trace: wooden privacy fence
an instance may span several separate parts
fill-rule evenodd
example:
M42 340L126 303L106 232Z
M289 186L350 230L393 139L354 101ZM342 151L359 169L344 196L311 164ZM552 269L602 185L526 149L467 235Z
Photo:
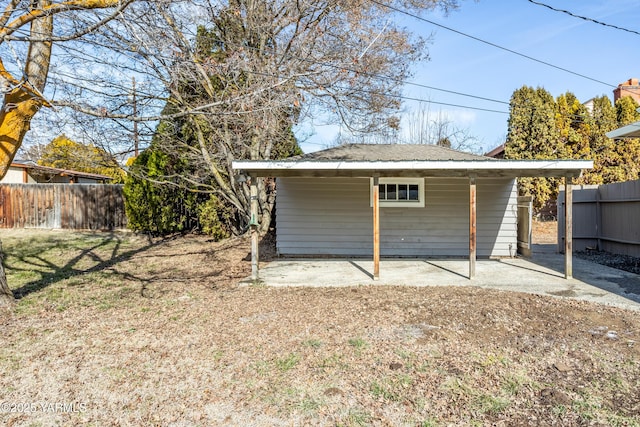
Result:
M596 186L594 185L573 186L573 250L596 249L614 253L640 257L640 180ZM564 197L564 188L561 189L558 199L558 249L564 248L564 206L560 204Z
M124 208L123 185L93 184L1 184L0 189L0 228L37 228L87 230L110 230L126 228L126 218Z

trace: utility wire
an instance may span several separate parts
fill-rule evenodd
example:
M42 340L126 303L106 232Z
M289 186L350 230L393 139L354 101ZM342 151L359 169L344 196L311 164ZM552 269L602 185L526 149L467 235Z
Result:
M341 70L344 70L372 77L383 80L390 81L404 85L417 87L456 95L505 105L509 105L509 102L471 94L440 88L418 83L400 79L390 76L358 70L344 65L346 64L337 65L329 63L311 60L306 58L301 58L290 55L288 55L290 58L313 64ZM446 105L457 106L461 108L468 108L489 111L494 111L494 110L470 107L458 105L441 103L439 104ZM164 59L175 60L175 58L164 57ZM32 32L27 32L26 37L33 34ZM247 46L244 47L250 49L253 47ZM420 100L424 102L431 102L426 100ZM223 40L217 39L219 41Z
M340 70L344 70L368 76L382 80L392 81L396 83L434 90L491 102L509 105L509 102L489 98L435 87L395 78L390 76L362 71L346 66L343 64L338 65L305 58L298 57L288 54L290 58L304 62L308 62L312 64ZM508 114L508 112L486 108L476 107L435 101L428 99L391 94L387 95L399 99L460 108L503 114ZM281 78L289 78L286 76L252 70L242 70L250 74L259 75L266 77ZM340 88L356 92L373 94L375 91L355 88ZM163 59L176 59L167 56ZM63 75L65 74L57 71L57 74ZM184 62L190 63L192 61L188 60ZM257 48L247 47L249 49L255 49ZM99 59L95 55L94 59ZM68 74L67 77L73 77ZM221 39L215 39L221 41Z
M473 107L455 104L433 101L432 100L402 95L390 94L388 93L384 95L399 99L406 100L421 102L446 106L468 109L503 114L509 114L509 112L477 107ZM375 95L380 93L378 91L356 88L348 87L337 87L337 89L345 90L350 91Z
M335 69L348 71L382 80L390 81L404 85L417 87L456 95L505 105L509 105L510 102L477 95L440 88L423 84L400 79L390 76L358 70L350 67L345 64L335 64L304 58L297 57L290 54L286 54L289 58L309 63L313 65L317 65ZM168 60L176 60L172 57L153 54L153 56ZM254 50L259 49L249 46L244 46L245 49ZM245 71L255 74L259 73L246 70ZM463 108L474 108L472 107L459 106ZM213 39L221 42L224 40L218 39ZM98 56L93 56L93 59L98 59ZM92 56L85 52L83 55ZM102 47L108 48L107 45ZM277 77L273 75L271 77Z
M340 65L317 61L304 58L297 58L290 55L291 58L318 65L336 69L346 70L352 72L405 85L423 88L427 89L485 101L509 105L510 102L480 96L426 85L395 78L390 76L367 72ZM424 99L409 97L404 97L398 96L398 98L447 106L499 113L505 113L501 111L490 109L438 102ZM377 4L420 19L424 19L419 17L392 7L380 3L375 0L370 0ZM442 26L442 27L455 32L459 31ZM440 24L432 23L435 25L441 26ZM463 33L458 33L471 37ZM280 77L272 75L271 77ZM607 85L605 82L599 82ZM261 73L251 72L255 74ZM173 58L165 58L168 59L175 59Z
M640 31L633 30L615 25L606 23L592 18L579 15L573 13L567 10L561 9L556 8L550 5L539 2L532 0L528 0L530 3L538 5L549 9L556 12L560 12L566 14L570 16L594 23L600 25L631 33L633 34L640 35Z
M289 54L290 58L318 65L336 69L345 70L383 80L391 81L402 84L429 89L482 100L492 102L509 105L509 102L454 91L412 82L380 74L366 72L344 66L345 64L338 65L305 58L300 58ZM617 87L606 83L536 59L512 50L478 38L418 16L394 7L382 3L376 0L370 0L371 2L398 12L432 24L492 46L526 58L570 73L612 87ZM389 95L392 97L399 99L460 108L503 114L508 114L508 112L484 108L435 101L428 99L399 95ZM267 77L281 78L284 76L250 70L243 70L246 72ZM356 92L373 94L374 91L362 89L357 89L352 87L347 89ZM176 58L163 57L166 59L174 59Z
M559 66L550 63L530 56L494 43L471 35L428 19L421 17L417 15L401 9L381 2L377 0L369 0L369 1L378 5L419 20L447 30L463 36L488 45L524 58L574 75L606 86L615 88L617 86L611 84Z
M509 114L509 112L504 111L458 104L440 102L422 98L404 95L387 93L387 96L398 99L459 108L502 114ZM404 84L433 89L456 94L495 102L510 105L509 102L494 100L458 92L451 91L405 81L388 76L364 72L359 73L384 80L389 80ZM331 68L350 71L358 73L360 71L350 68L324 62L310 60L289 55L290 58L299 60L305 62L309 62L315 65L325 66ZM292 78L290 76L255 70L244 69L241 71L251 74L270 78L287 79ZM349 91L358 93L375 95L379 93L373 90L351 87L337 86L336 89ZM579 119L583 116L571 114L565 117ZM57 71L57 74L71 78L74 76ZM184 62L192 63L188 60Z

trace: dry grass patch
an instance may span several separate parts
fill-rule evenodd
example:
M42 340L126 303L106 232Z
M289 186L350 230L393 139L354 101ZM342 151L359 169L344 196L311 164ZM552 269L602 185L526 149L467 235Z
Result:
M640 313L583 302L465 287L448 288L378 287L273 289L265 287L237 287L238 280L249 275L248 243L244 238L216 243L195 235L154 241L130 234L43 233L3 236L10 282L21 296L13 313L3 314L0 342L0 393L7 402L84 402L87 410L76 412L0 413L0 422L5 425L358 425L603 425L638 426L640 422Z

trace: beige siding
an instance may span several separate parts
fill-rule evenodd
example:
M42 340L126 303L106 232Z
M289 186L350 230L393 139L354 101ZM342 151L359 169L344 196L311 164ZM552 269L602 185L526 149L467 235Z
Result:
M22 168L10 167L7 172L5 176L0 182L1 183L5 184L19 183L23 183L24 177Z
M372 215L369 196L370 179L328 178L279 178L277 182L278 195L276 207L278 252L284 255L339 255L370 256L372 252ZM469 180L450 178L444 179L426 178L425 183L425 208L381 208L380 228L381 238L381 255L388 256L468 256ZM517 205L514 179L478 179L478 257L510 256L510 248L515 254L516 246L516 225Z

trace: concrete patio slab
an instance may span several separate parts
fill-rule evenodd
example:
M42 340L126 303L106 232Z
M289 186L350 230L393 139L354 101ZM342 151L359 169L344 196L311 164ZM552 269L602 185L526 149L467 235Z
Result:
M456 259L382 259L380 267L380 279L373 281L373 261L364 259L278 259L263 265L260 271L260 281L267 286L323 287L371 285L438 286L473 286L586 300L640 311L640 276L580 259L574 258L574 279L566 280L563 273L564 263L563 255L555 253L553 245L540 245L535 248L533 258L513 258L494 260L478 260L476 266L476 278L468 280L468 261Z

